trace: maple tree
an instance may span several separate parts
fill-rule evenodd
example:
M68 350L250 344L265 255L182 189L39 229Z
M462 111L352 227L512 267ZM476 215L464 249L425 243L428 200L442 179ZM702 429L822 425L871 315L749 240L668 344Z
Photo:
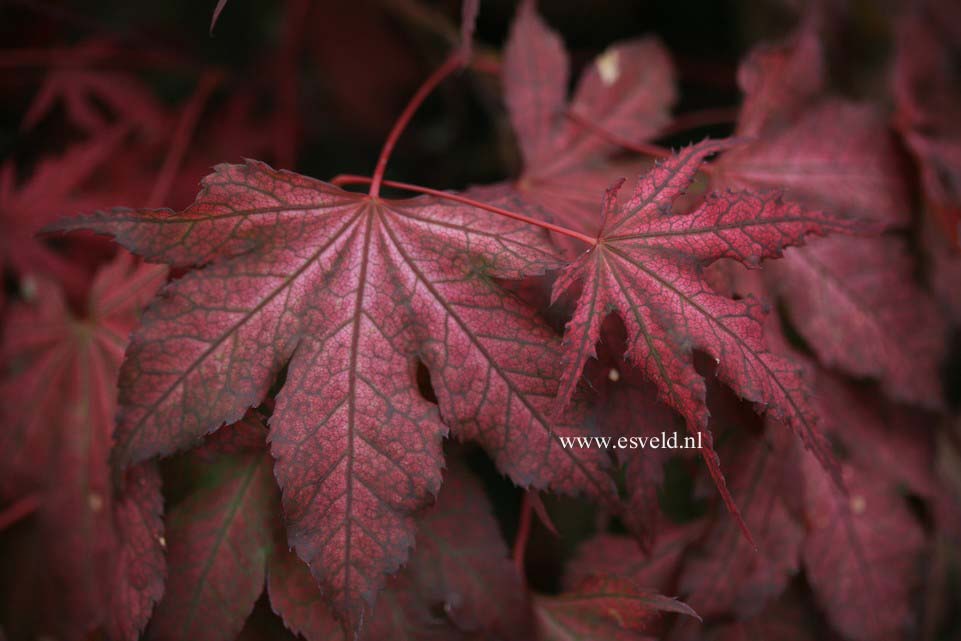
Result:
M0 84L11 100L11 153L0 164L1 273L0 638L85 640L381 639L936 639L957 633L950 585L961 528L958 428L959 216L955 8L945 1L908 2L891 16L820 1L792 15L790 31L761 29L751 47L726 42L718 62L705 55L695 23L683 34L613 2L587 40L576 8L522 0L510 9L477 1L288 2L256 9L220 0L186 26L197 46L149 37L143 22L124 35L66 6L26 2L0 12L27 26L0 51L0 67L33 71ZM890 54L860 59L840 47L882 20ZM246 53L233 39L246 23L263 43ZM51 32L66 43L49 49L33 40Z

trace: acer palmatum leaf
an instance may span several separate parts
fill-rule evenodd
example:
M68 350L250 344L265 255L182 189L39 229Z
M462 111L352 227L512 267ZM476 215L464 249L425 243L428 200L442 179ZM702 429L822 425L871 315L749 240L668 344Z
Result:
M958 125L957 113L961 106L961 96L956 79L958 49L956 24L961 20L961 13L956 4L948 2L927 2L914 4L900 16L898 22L896 55L892 77L892 91L897 109L895 123L908 148L920 166L920 178L926 202L943 234L952 241L956 252L961 242L961 129Z
M559 341L533 311L495 284L494 278L517 278L558 265L543 233L535 227L478 209L431 198L393 201L347 192L331 185L251 161L241 166L221 166L206 180L196 203L178 215L165 210L117 210L60 223L59 230L83 228L114 235L118 241L151 260L180 266L205 265L169 285L145 313L143 329L135 335L121 374L121 405L114 461L121 466L188 447L262 400L284 365L288 371L271 420L270 439L276 475L282 489L290 543L310 566L337 613L357 625L388 574L405 561L414 537L413 513L427 504L440 485L441 440L449 428L458 438L478 441L491 453L500 469L521 485L607 497L613 492L603 451L562 449L559 436L584 433L577 418L552 422L548 416L559 373ZM421 397L416 379L418 359L429 369L438 406Z
M754 140L722 157L713 168L712 177L716 185L736 188L784 190L785 197L836 215L855 216L892 226L904 226L909 222L910 204L907 185L895 141L882 114L873 106L829 97L804 110L786 125L768 130Z
M14 268L17 273L53 278L66 287L68 295L85 291L90 281L62 256L34 237L38 229L67 212L83 211L102 206L117 196L92 193L84 187L118 151L126 133L125 127L115 127L101 132L91 140L68 147L61 155L42 158L35 164L29 177L18 177L12 158L5 160L0 167L0 219L4 232L0 237L0 269Z
M924 533L908 508L905 498L874 474L847 465L844 470L844 481L850 495L841 495L814 460L807 456L804 461L805 479L804 497L809 528L803 547L803 558L806 574L819 604L831 622L845 637L859 641L901 640L912 622L911 600L920 584L918 569L924 544Z
M29 129L34 127L51 113L62 102L66 117L70 124L92 137L96 137L114 128L122 128L127 131L137 131L151 141L159 141L173 123L171 118L146 84L133 75L120 72L68 67L64 68L58 65L51 70L23 118L22 127Z
M934 300L915 281L916 264L904 242L897 237L853 239L830 238L799 250L790 249L783 260L773 264L767 277L768 289L783 300L790 319L822 363L856 376L880 379L887 393L896 399L936 409L943 404L939 369L946 348L947 326Z
M774 426L762 436L744 433L726 435L722 454L731 471L727 476L731 492L757 542L757 549L750 547L730 519L720 513L704 537L702 546L688 556L679 583L679 590L686 602L706 619L734 614L741 619L752 618L782 594L791 578L799 571L803 529L792 509L801 489L797 443L788 432Z
M816 8L808 14L799 28L784 41L776 43L763 43L753 48L739 65L737 79L744 98L738 118L737 136L754 137L773 130L777 130L790 123L815 99L823 92L825 81L823 47L818 31L819 21Z
M502 75L505 100L523 160L523 173L512 185L531 215L552 218L575 229L596 233L596 207L599 196L612 181L640 170L639 163L613 165L608 158L617 148L580 124L569 120L568 114L627 140L640 141L652 136L668 122L670 108L676 97L674 71L668 53L655 38L642 38L613 45L590 64L580 79L569 104L567 99L569 68L568 57L560 37L538 16L534 2L526 1L518 8L504 52Z
M171 508L167 516L168 574L166 589L149 627L147 638L158 641L201 639L212 641L233 639L239 632L263 590L267 558L279 514L277 488L271 472L272 460L263 445L266 432L255 417L225 428L218 434L238 430L259 433L260 449L235 448L229 441L224 448L216 437L198 453L205 458L198 461L199 474L193 491Z
M792 589L758 615L746 620L738 620L720 625L712 629L710 639L714 641L756 641L760 640L783 641L821 641L838 638L825 630L818 612L799 589ZM676 633L671 635L672 641L691 641L703 638L703 630L692 626L685 626L691 629L691 636Z
M483 489L462 464L455 462L445 474L445 482L436 502L418 522L418 544L405 568L391 578L360 638L364 641L378 641L390 639L432 640L489 638L508 639L530 639L531 616L529 600L521 577L510 560ZM310 641L340 640L344 637L304 563L286 549L286 544L274 552L269 565L268 586L272 607L283 619L288 627Z
M153 610L163 593L166 568L163 514L163 500L160 475L154 463L145 463L131 469L125 480L123 493L115 500L114 509L119 551L114 577L110 583L112 591L111 606L104 623L104 633L110 641L133 641L139 638Z
M571 590L588 578L599 576L626 578L638 586L664 593L673 592L682 561L688 550L706 531L704 519L684 524L675 524L668 522L657 530L656 536L645 551L634 537L603 533L586 540L578 547L575 557L568 563L564 575L564 588Z
M2 354L4 369L0 393L0 445L5 453L0 468L0 493L5 501L32 492L42 497L32 527L30 544L42 551L39 562L26 572L36 580L20 580L7 625L10 635L19 635L18 622L23 620L28 631L56 634L62 639L83 639L103 624L117 641L134 639L145 624L163 583L163 561L158 542L160 489L155 470L129 469L127 481L132 486L115 498L111 485L108 459L116 407L115 384L128 333L136 326L143 303L150 298L164 277L155 267L136 266L125 252L98 272L87 298L86 314L78 315L70 310L60 290L51 282L34 278L31 299L13 304L5 318ZM115 614L113 609L128 606L126 612Z
M539 638L545 641L561 641L567 639L606 639L612 641L638 641L645 639L663 613L676 613L699 618L696 612L683 602L642 589L627 578L593 577L587 579L575 589L557 596L539 596L535 598L535 613L538 625Z
M565 269L554 285L554 299L579 283L584 287L565 335L564 371L555 408L560 410L575 391L587 360L594 357L603 319L611 312L618 314L627 328L627 358L658 386L659 397L683 416L690 432L704 434L702 453L717 486L733 514L738 512L728 494L707 426L704 382L692 365L692 350L699 349L715 358L718 377L741 395L785 421L828 469L834 469L833 458L816 425L816 417L807 403L805 385L796 366L769 351L764 343L761 305L756 299L732 300L711 290L701 271L707 264L725 257L756 266L761 259L780 256L785 246L801 243L807 234L857 230L856 222L808 210L782 200L777 193L729 192L712 194L689 214L673 214L671 205L689 185L705 157L735 145L730 141L708 141L685 149L640 178L630 201L621 207L617 203L617 186L609 190L603 207L601 232L596 245Z
M597 396L593 414L596 418L599 434L615 439L638 437L656 438L684 430L683 423L677 413L658 399L657 388L642 372L628 362L624 355L625 331L623 324L616 317L609 317L602 328L597 361L590 361L585 368L585 380ZM660 511L659 494L664 477L663 466L677 451L669 448L654 449L626 448L613 451L615 459L622 469L625 495L621 517L626 528L645 545L651 544L660 523Z

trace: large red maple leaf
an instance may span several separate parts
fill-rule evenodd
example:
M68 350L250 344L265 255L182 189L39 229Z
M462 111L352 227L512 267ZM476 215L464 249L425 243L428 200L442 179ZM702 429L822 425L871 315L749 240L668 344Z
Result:
M115 210L61 223L58 229L89 229L114 235L119 242L151 260L186 267L204 264L168 286L146 312L143 327L134 337L120 377L121 408L114 457L121 466L188 447L261 400L286 366L286 377L271 420L270 439L292 544L308 563L339 614L358 624L385 578L405 560L414 536L413 515L440 486L441 441L449 428L459 438L479 441L493 456L499 468L521 485L606 497L612 492L604 452L561 448L559 436L584 432L577 419L553 421L548 417L559 374L559 339L529 308L497 285L494 278L519 278L558 265L544 234L534 227L469 206L453 205L431 197L394 201L344 191L331 185L251 161L242 166L220 166L206 181L196 203L178 215L165 210ZM422 398L415 378L419 360L428 368L438 405Z
M726 257L754 266L763 258L778 257L786 245L799 244L807 234L854 230L856 224L783 201L777 193L728 192L711 194L696 209L686 214L672 213L672 204L689 184L706 156L733 146L731 141L709 141L688 148L640 178L630 201L621 207L617 203L617 186L608 191L604 206L602 228L596 245L565 269L554 285L554 298L580 284L582 291L565 336L564 372L556 405L560 409L574 393L587 360L594 356L603 318L614 311L624 321L628 335L627 357L658 387L660 398L684 417L691 432L705 432L704 458L731 511L737 512L727 492L707 426L704 382L694 369L691 357L693 349L703 350L715 358L718 377L742 396L768 409L793 429L824 465L831 467L833 459L816 426L816 418L806 400L805 386L795 365L769 352L763 340L761 303L752 298L735 301L713 291L701 273L704 266Z

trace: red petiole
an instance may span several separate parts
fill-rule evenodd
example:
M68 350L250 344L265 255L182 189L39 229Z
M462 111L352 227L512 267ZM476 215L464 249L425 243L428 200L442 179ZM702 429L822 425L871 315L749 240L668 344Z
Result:
M587 235L568 228L543 221L457 194L412 184L382 179L381 184L390 187L434 196L446 200L469 205L503 216L529 224L582 241L592 246L596 245L596 239ZM332 179L330 183L340 186L355 184L372 184L375 179L356 175L342 174Z

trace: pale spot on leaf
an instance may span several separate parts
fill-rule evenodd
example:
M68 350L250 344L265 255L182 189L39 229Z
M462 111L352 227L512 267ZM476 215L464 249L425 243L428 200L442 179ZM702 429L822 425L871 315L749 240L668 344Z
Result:
M98 493L94 492L89 494L88 499L88 504L92 512L98 512L102 510L104 505L104 498Z
M864 497L859 495L851 497L850 505L853 513L857 515L863 514L866 509L866 501Z
M603 54L598 58L596 63L600 77L605 86L609 86L618 80L621 71L620 66L620 53L616 50L609 50Z

